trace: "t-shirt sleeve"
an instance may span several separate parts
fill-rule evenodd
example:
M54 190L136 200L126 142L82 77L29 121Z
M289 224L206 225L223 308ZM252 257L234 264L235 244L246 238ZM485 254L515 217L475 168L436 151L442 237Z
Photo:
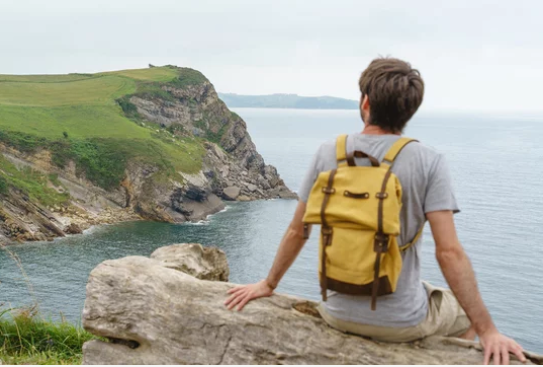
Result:
M319 158L321 154L322 145L315 154L303 180L298 193L299 200L305 203L307 203L308 198L312 188L318 176L319 172L318 166L319 162Z
M450 210L457 214L460 211L455 197L452 185L452 181L448 165L443 155L439 155L434 161L429 173L428 182L424 204L424 212L427 213L435 211L439 211Z

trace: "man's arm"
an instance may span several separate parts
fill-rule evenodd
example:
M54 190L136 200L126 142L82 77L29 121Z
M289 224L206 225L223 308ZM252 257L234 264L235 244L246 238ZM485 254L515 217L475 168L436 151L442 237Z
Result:
M257 283L248 285L240 286L231 289L227 292L232 295L224 303L230 310L236 306L238 311L242 310L246 303L257 298L271 296L283 276L292 264L303 247L306 241L303 235L303 224L302 220L305 212L306 206L305 202L299 201L293 218L281 242L272 267L267 278Z
M488 364L492 355L495 364L509 364L509 352L514 353L521 361L525 361L522 347L513 340L500 334L495 326L479 292L473 268L458 239L451 210L426 213L436 245L436 257L446 280L470 320L475 331L478 335L484 350L484 363Z

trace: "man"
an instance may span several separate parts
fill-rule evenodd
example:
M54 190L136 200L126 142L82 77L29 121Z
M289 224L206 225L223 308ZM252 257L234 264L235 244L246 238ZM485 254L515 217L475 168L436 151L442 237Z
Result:
M400 245L412 240L425 220L429 221L436 246L436 258L452 291L434 287L420 280L421 239L403 254L403 265L396 292L378 298L379 307L374 312L370 308L371 297L329 292L327 300L319 306L320 313L329 325L339 330L389 342L406 342L433 335L457 336L473 340L477 334L484 348L484 361L487 365L492 357L495 364L508 364L510 352L525 361L521 346L498 332L481 298L471 264L457 237L453 215L459 211L452 189L450 175L443 156L434 150L419 143L406 145L391 168L401 182L403 193L402 201ZM372 61L359 80L361 94L360 111L364 126L362 133L350 134L347 140L347 151L359 150L382 160L386 152L400 136L407 123L423 101L424 84L419 72L403 61L390 58L379 58ZM240 311L249 300L271 295L305 243L302 222L310 190L319 173L337 168L335 140L320 146L299 192L300 200L293 219L280 245L273 265L267 278L255 284L236 287L228 291L231 295L225 303L229 309L236 307ZM364 164L364 159L359 159L358 165Z

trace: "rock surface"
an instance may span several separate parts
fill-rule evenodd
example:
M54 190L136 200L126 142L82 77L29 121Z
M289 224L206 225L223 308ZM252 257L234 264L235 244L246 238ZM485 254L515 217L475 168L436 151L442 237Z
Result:
M223 197L227 200L234 200L239 197L240 192L240 188L233 186L229 186L223 190Z
M390 344L374 342L360 337L344 334L329 327L318 315L313 302L282 295L277 295L252 302L241 312L227 311L223 303L232 284L201 280L172 268L182 269L186 266L177 262L185 259L190 263L199 260L192 255L200 253L200 247L184 245L156 250L152 259L141 257L131 257L103 262L92 271L87 287L87 296L82 318L85 329L96 335L107 338L110 342L94 340L84 344L84 364L479 364L484 359L475 342L471 344L452 338L430 338L411 344ZM543 359L532 356L534 362L543 363Z
M186 244L179 244L162 247L154 251L151 255L151 259L160 260L163 266L183 272L202 280L223 281L228 281L229 273L229 269L226 255L222 250L212 247L204 247L200 244L194 243Z

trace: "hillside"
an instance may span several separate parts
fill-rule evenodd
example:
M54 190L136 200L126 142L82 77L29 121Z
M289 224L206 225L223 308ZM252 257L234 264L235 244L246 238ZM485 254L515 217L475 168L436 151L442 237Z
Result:
M233 200L247 200L291 195L273 167L266 166L247 133L244 121L226 108L205 76L193 69L167 66L91 74L45 75L0 75L0 161L0 206L1 230L6 236L23 240L44 239L79 231L91 224L138 218L175 222L198 219L223 208L221 198Z
M309 97L299 96L295 94L250 95L241 95L229 93L219 93L219 97L225 102L228 107L233 108L240 107L263 108L281 108L304 109L358 109L358 102L354 100L350 100L341 98L325 96L319 97Z

